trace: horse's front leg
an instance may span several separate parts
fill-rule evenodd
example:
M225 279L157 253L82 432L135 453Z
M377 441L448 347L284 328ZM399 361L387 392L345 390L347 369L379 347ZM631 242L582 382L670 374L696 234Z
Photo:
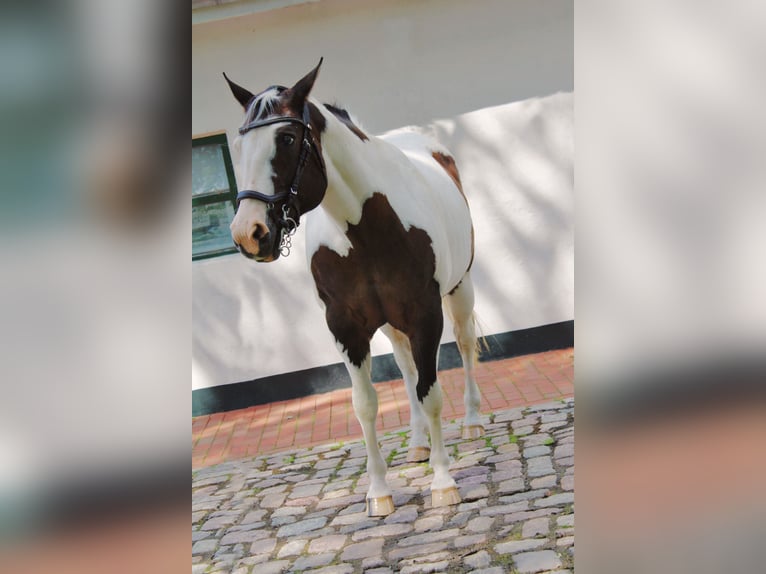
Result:
M392 495L386 480L387 465L379 447L375 425L378 409L378 398L371 379L371 358L369 352L359 366L347 359L346 364L352 383L352 401L355 414L362 428L367 450L367 470L370 480L370 484L366 498L368 516L385 516L391 514L394 510Z
M443 326L443 316L437 299L435 310L425 315L424 319L410 338L414 359L418 372L418 380L416 388L417 397L427 418L431 439L431 450L430 463L434 474L431 485L432 507L445 506L459 503L461 499L455 482L448 471L450 461L443 439L441 414L443 401L441 389L436 377L439 343Z
M403 333L386 324L381 328L392 344L395 360L403 376L410 405L410 423L411 433L407 458L407 462L421 462L429 460L431 451L428 439L428 423L420 403L417 398L416 387L418 378L417 369L412 355L412 351L408 337Z

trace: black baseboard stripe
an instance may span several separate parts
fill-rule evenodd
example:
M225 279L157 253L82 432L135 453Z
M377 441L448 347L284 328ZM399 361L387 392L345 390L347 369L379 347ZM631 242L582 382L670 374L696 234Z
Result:
M192 394L192 415L197 416L245 408L257 405L303 397L349 387L351 383L343 362L329 365L242 382L194 390ZM489 349L484 349L480 358L482 362L570 347L574 346L574 320L492 335L485 337ZM372 375L374 383L402 378L392 354L373 357ZM455 343L447 343L440 347L439 370L443 370L461 367L462 363Z

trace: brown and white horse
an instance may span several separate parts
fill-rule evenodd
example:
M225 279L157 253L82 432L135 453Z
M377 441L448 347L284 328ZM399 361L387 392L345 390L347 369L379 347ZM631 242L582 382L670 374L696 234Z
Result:
M442 393L437 380L437 358L443 326L442 302L451 319L465 371L465 416L462 436L471 438L483 435L479 412L480 394L472 373L476 355L473 288L470 273L473 256L473 230L467 200L463 194L455 162L446 150L426 137L404 129L379 138L362 132L344 110L309 99L321 63L292 87L273 86L256 95L226 79L234 95L245 110L245 121L232 145L237 153L238 210L231 224L232 238L243 256L267 263L289 253L290 241L301 219L305 220L308 262L326 318L351 377L353 406L364 433L368 457L367 468L370 478L367 505L369 515L386 515L393 511L391 492L385 480L386 464L376 439L377 396L371 381L370 339L380 328L392 343L397 364L402 371L411 407L411 437L408 461L430 460L434 473L431 487L433 507L454 504L460 499L449 465L441 428Z

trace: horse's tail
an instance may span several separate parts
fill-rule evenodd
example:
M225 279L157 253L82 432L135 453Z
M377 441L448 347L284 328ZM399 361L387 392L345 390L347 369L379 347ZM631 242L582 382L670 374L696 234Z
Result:
M478 363L478 360L483 351L490 351L490 347L487 338L484 334L485 329L483 327L482 322L479 318L475 310L471 310L471 321L473 322L475 338L474 345L474 364ZM453 326L455 325L455 320L450 305L443 305L443 309Z
M474 328L476 332L475 353L475 362L478 363L478 360L483 351L490 351L489 342L488 344L487 338L484 334L485 330L481 321L477 313L473 310L472 315L474 323Z

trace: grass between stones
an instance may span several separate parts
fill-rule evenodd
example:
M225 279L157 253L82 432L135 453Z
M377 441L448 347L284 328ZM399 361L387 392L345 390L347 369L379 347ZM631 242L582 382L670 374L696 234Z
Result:
M502 555L496 555L492 563L492 566L502 566L504 571L510 574L518 574L518 570L515 568L515 564L513 560L512 555L508 554Z
M506 536L505 541L515 541L523 539L522 533L523 523L519 522L519 523L515 524L511 530Z
M562 563L561 569L567 569L574 570L574 561L573 557L568 550L558 550L557 553Z

